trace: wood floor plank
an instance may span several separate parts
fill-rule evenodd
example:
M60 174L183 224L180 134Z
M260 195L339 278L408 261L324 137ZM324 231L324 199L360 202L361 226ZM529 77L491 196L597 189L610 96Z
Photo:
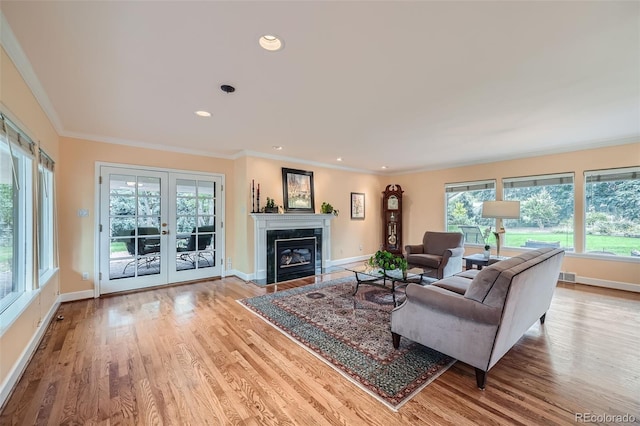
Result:
M133 425L191 424L258 425L388 425L575 424L577 413L635 416L635 423L640 425L640 350L640 294L569 284L559 284L544 325L535 324L489 373L486 391L477 390L473 368L458 362L395 413L237 302L236 300L345 276L343 272L262 287L231 277L224 279L156 289L62 304L57 314L65 316L63 321L52 321L25 372L0 413L0 425L64 424Z

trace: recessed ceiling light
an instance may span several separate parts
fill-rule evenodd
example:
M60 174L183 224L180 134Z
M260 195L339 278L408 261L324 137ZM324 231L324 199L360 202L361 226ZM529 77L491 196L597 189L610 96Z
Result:
M387 166L383 166L380 168L384 169L387 169Z
M212 114L206 111L198 110L200 111L196 111L195 114L201 117L210 117L211 115Z
M339 157L335 160L339 162L343 161L342 157Z
M276 36L267 34L260 37L259 42L260 46L266 50L271 51L276 51L280 50L283 46L282 41Z
M283 149L283 147L281 146L273 146L271 147L275 150L279 150L278 151Z

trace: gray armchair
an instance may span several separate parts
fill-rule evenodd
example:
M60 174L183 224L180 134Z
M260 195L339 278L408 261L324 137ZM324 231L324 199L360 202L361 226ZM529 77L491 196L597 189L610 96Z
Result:
M462 257L464 253L464 249L463 245L464 241L463 234L458 232L436 232L428 231L424 233L422 244L418 245L409 245L405 246L406 254L406 259L411 267L415 267L424 268L426 276L439 279L450 276L462 271Z

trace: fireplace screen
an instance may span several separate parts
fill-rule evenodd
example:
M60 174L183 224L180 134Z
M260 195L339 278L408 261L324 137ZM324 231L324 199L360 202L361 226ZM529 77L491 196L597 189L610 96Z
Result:
M275 282L306 276L314 275L315 271L316 247L316 237L307 237L305 238L299 238L279 239L275 240Z

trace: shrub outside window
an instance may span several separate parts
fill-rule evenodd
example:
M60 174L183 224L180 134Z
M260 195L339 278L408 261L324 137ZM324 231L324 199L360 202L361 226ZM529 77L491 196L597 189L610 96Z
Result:
M631 168L589 171L585 172L585 218L584 222L585 246L585 253L621 256L640 256L640 167Z
M507 201L520 201L520 219L511 219L503 221L507 231L504 235L505 239L505 246L529 248L554 247L561 247L568 251L574 251L574 174L569 173L503 179L503 199Z

